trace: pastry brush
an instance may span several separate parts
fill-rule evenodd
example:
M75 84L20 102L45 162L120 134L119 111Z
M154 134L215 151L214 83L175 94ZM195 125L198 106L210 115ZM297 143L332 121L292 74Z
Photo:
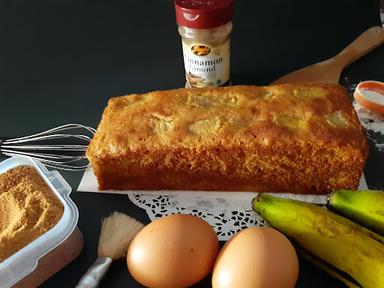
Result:
M98 257L91 267L87 271L80 280L76 288L90 288L97 287L109 268L112 262L126 255L129 244L134 236L145 226L138 221L122 213L114 212L107 218L103 219L100 234L98 248Z

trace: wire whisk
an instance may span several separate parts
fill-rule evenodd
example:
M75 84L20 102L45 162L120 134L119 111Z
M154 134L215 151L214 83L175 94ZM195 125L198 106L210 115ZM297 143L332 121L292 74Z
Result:
M0 140L0 155L13 156L28 156L39 161L48 167L70 171L81 171L86 169L90 165L84 153L96 130L91 127L79 124L68 124L50 129L42 132L27 136L16 138Z

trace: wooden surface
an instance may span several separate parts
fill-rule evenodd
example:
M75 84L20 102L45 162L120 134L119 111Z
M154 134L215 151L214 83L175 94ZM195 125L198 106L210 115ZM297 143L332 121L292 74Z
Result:
M349 65L358 59L376 48L384 42L384 28L380 26L376 26L370 28L361 34L339 53L335 56L326 60L300 69L289 73L286 75L272 82L272 84L295 83L339 83L342 70Z

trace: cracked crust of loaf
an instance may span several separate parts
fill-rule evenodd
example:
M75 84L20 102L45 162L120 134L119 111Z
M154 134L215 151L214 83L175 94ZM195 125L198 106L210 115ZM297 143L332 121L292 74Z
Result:
M87 154L98 180L99 189L145 189L158 190L162 189L235 191L282 192L321 194L340 188L357 189L368 153L367 142L351 102L344 88L338 85L302 85L286 84L266 87L250 86L236 86L215 88L181 89L129 95L110 99L96 133L89 146Z

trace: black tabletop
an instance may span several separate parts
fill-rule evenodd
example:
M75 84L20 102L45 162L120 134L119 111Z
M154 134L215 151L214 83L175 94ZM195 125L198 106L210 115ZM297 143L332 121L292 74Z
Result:
M170 0L145 1L131 0L46 0L1 0L0 5L0 138L22 136L67 123L80 123L96 127L108 100L111 96L182 87L184 83L181 43L177 30L173 5ZM233 84L249 84L264 85L289 71L333 56L367 28L380 24L378 1L370 0L325 0L321 1L289 0L253 1L237 0L235 4L232 39L231 67ZM85 248L76 260L46 282L42 287L73 287L95 258L101 218L116 210L126 213L146 223L150 221L144 211L131 203L125 195L111 195L75 192L81 178L81 173L61 172L73 189L72 197L80 211L79 226L85 237ZM345 69L342 75L342 84L346 77L351 83L371 79L384 81L384 45ZM342 287L339 282L300 258L300 274L297 287ZM384 170L381 165L384 157L371 142L370 154L365 171L369 187L384 188ZM100 287L141 287L129 275L124 260L113 264ZM208 277L195 287L211 287Z

